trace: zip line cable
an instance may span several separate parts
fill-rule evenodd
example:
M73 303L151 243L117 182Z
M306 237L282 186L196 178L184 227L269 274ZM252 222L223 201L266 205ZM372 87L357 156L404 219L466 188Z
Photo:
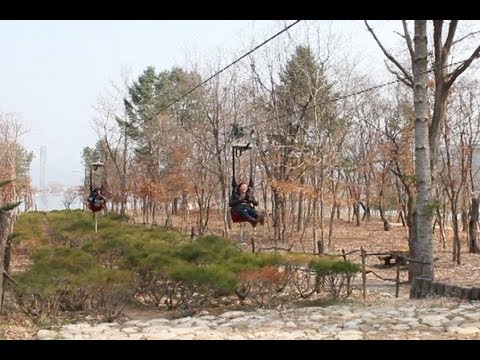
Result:
M284 32L288 30L301 21L302 20L297 20L269 38L253 48L249 51L231 63L215 73L178 98L169 103L165 108L159 111L150 118L151 119L156 116L161 112L169 108L174 104L178 102L217 76L246 57L248 56L277 37Z
M343 95L335 98L324 101L319 104L311 105L306 107L303 111L313 108L336 102L351 97L365 93L370 92L389 85L392 85L403 80L407 80L409 77L403 77L388 82L369 87L370 88L363 89L350 94ZM442 69L470 61L470 59L467 59L448 64L440 68ZM291 114L280 117L273 117L265 120L259 123L265 123L271 120L280 120L291 116ZM419 74L422 75L430 73L436 70L433 68ZM244 128L254 127L252 125L245 125ZM255 126L259 124L257 122Z
M192 93L199 88L223 72L271 41L300 22L302 20L296 20L296 21L287 26L283 29L253 48L246 53L218 71L176 99L171 102L163 109L159 111L150 118L151 119ZM344 95L331 99L325 101L315 105L308 106L303 110L307 110L316 107L332 103L365 93L367 93L408 79L408 77L400 77L394 80L380 84L349 94ZM443 66L442 69L470 61L470 59L459 61ZM272 120L285 118L292 115L284 115L286 116L270 118L260 123L263 123ZM427 74L436 70L432 68L420 74L421 75ZM253 127L253 125L245 125L244 128Z
M240 57L211 76L193 88L183 95L178 98L167 105L167 108L181 100L206 83L221 73L237 63L263 46L281 34L300 22L302 20L297 20L266 40L249 51Z

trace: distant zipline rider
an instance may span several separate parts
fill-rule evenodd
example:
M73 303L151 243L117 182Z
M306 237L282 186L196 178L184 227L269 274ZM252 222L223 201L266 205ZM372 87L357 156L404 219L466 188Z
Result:
M91 211L95 212L100 211L105 207L106 203L106 198L101 194L101 190L100 188L96 188L92 190L91 190L90 194L87 200L88 200L88 206Z
M253 194L254 181L253 180L253 165L251 160L250 165L250 178L249 183L240 182L237 186L235 170L235 158L241 156L243 152L251 149L250 142L245 145L236 145L232 146L232 190L229 202L231 219L233 223L250 222L254 228L259 222L262 226L264 223L264 215L260 214L255 210L255 206L258 206L258 202L255 198ZM231 137L239 138L244 136L243 129L234 124L231 134Z
M230 199L229 204L231 210L232 222L250 222L254 228L259 222L262 226L264 223L264 215L257 213L254 207L258 206L258 202L251 193L251 189L246 183L242 182L237 186L235 186Z
M87 204L89 209L93 212L98 212L104 209L106 205L106 198L102 194L102 187L95 187L94 189L93 182L93 174L92 176L93 171L97 171L97 168L105 166L101 163L92 163L90 171L90 193L87 199Z

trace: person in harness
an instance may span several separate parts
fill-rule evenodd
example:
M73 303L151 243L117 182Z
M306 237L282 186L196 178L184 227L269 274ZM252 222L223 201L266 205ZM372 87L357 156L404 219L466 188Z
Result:
M91 191L89 198L88 196L88 202L91 204L92 210L93 208L97 209L101 209L105 205L106 199L101 193L99 188L96 188Z
M258 206L258 202L250 192L249 187L247 183L241 182L235 189L232 193L231 197L229 201L229 205L232 209L235 212L243 219L251 223L254 228L259 222L262 226L264 223L264 215L257 213L254 207Z

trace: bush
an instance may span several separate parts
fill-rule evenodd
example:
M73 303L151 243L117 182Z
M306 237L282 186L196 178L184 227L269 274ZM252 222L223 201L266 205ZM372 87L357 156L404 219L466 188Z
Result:
M238 282L237 276L233 273L220 265L214 264L201 267L189 263L183 262L167 270L167 275L172 281L185 283L193 285L199 289L209 289L213 291L215 296L228 295L233 294Z
M312 260L309 265L312 270L317 274L317 287L325 286L327 291L331 294L334 299L341 297L347 298L351 293L351 283L356 274L361 271L359 266L348 261L339 260L334 258L326 258L323 260Z
M203 236L198 238L195 242L182 245L172 251L172 256L177 257L185 261L197 264L204 264L221 262L230 259L241 252L233 246L229 240L216 236Z
M341 273L347 275L352 275L357 273L361 271L359 265L352 263L348 261L339 260L335 258L327 258L312 259L309 264L309 267L319 275L323 276L334 273Z
M33 264L29 270L13 277L19 284L12 288L18 305L35 320L55 317L58 313L92 310L104 317L108 321L112 321L120 315L125 304L135 297L142 302L193 313L219 297L237 294L241 301L250 298L258 305L267 307L280 305L294 296L306 298L323 288L335 298L351 295L350 281L360 269L357 265L332 257L294 253L278 254L242 252L234 246L231 241L217 236L202 236L190 243L187 235L159 228L148 228L123 222L126 218L113 214L102 215L98 233L94 233L90 211L57 211L47 213L27 213L20 216L15 235L16 241L29 241L42 239L36 242L46 245L32 254Z
M53 322L60 311L83 309L85 300L84 291L79 288L79 280L83 274L99 268L99 264L95 258L79 249L63 248L43 248L35 252L33 256L33 264L29 270L12 276L17 284L11 287L15 300L21 309L36 322L42 322L48 318Z
M114 238L107 237L107 238L99 240L92 240L85 243L81 246L81 250L82 250L98 258L105 267L110 268L118 267L120 264L125 262L125 257L124 255L129 245L128 241L124 239Z
M282 256L278 254L252 253L239 252L236 256L224 261L225 266L230 270L235 273L240 273L248 271L253 271L258 270L264 267L274 266L282 264L283 262Z
M247 297L252 299L259 307L275 307L281 305L283 305L290 295L284 291L288 283L288 274L284 271L280 271L277 267L267 266L256 270L243 272L239 276L241 280L241 285L237 290L237 294L242 302Z
M134 291L134 279L130 272L113 269L104 269L100 268L88 272L79 279L83 289L85 289L89 299L89 305L92 310L100 315L108 322L113 322L122 312L126 304L131 301Z

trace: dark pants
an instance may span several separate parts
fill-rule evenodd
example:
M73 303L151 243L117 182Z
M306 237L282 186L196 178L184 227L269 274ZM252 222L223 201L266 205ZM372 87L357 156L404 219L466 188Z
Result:
M258 215L256 211L253 208L245 206L238 206L233 209L241 216L241 217L247 220L252 220L257 219Z

